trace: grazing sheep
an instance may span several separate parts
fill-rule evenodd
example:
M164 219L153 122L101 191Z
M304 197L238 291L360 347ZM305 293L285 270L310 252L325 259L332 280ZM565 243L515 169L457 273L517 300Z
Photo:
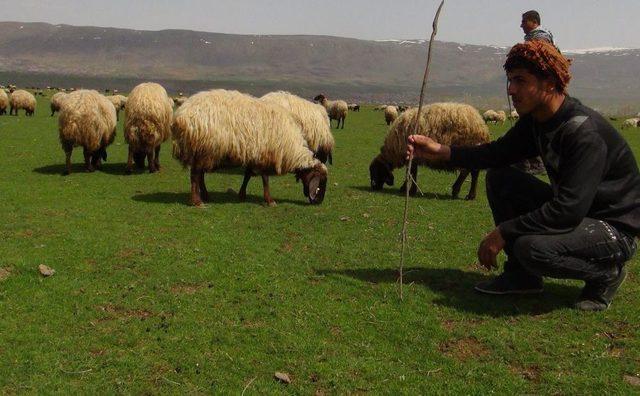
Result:
M389 125L398 118L398 110L396 106L387 106L384 110L384 116L386 124Z
M4 89L0 89L0 115L6 114L6 110L9 105L9 97L5 91Z
M271 206L276 205L269 192L268 175L275 174L295 173L297 180L302 180L304 194L312 204L320 204L324 198L327 181L327 170L324 164L314 157L304 140L302 128L290 112L281 106L234 91L220 90L213 90L193 95L176 111L172 127L173 143L173 155L185 166L191 167L191 204L198 206L209 199L204 178L204 172L227 167L243 167L249 171L262 175L265 202ZM241 200L247 196L240 195Z
M429 137L442 144L464 146L476 145L489 142L490 138L487 126L476 109L466 104L452 103L434 103L424 108L421 116L419 133ZM381 190L385 184L394 185L393 170L406 165L406 153L407 139L409 135L415 133L415 121L418 109L412 108L401 114L391 127L388 133L379 155L374 158L369 167L372 190ZM452 196L456 199L467 175L471 172L472 180L471 187L466 199L471 200L475 199L479 170L461 170L460 174L452 187ZM454 171L447 164L418 159L414 159L411 170L412 178L417 181L417 166L422 165L438 170ZM418 186L413 182L409 190L411 195L415 195ZM400 190L405 191L406 185Z
M324 106L327 111L330 120L337 120L338 123L336 128L340 128L340 124L342 121L342 129L344 129L344 125L348 112L348 106L346 102L342 100L329 101L324 94L318 94L313 100L319 102Z
M62 102L66 96L67 94L64 92L58 92L53 95L52 94L50 106L51 110L51 116L54 116L55 113L60 111L61 106Z
M492 110L488 110L483 113L482 117L486 123L496 123L498 118L498 114L496 111Z
M36 106L36 99L32 94L25 90L16 90L11 93L10 98L10 115L18 115L18 109L24 109L27 116L31 116L34 114Z
M110 96L106 96L108 100L112 103L116 110L116 115L118 121L119 119L119 111L124 110L127 102L127 97L126 97L122 95L115 95L115 94Z
M506 115L505 111L501 110L500 109L497 113L496 124L500 123L500 125L503 125L506 120Z
M147 158L150 174L160 169L159 156L162 143L168 139L171 133L171 125L173 113L172 102L164 88L156 83L143 83L136 86L128 96L125 111L124 137L129 146L127 168L126 172L131 174L134 160L138 168L143 168L145 156Z
M640 121L640 118L629 118L624 121L621 127L621 129L625 129L630 127L634 128L638 126L638 122Z
M356 112L359 112L360 110L360 105L355 103L353 103L348 105L348 110Z
M514 120L518 120L519 119L519 115L517 111L516 110L512 110L510 116L510 118Z
M102 95L94 90L77 90L67 95L62 102L58 121L60 142L66 155L66 169L64 174L71 174L71 156L74 146L83 146L86 171L91 172L101 167L101 160L107 160L106 147L113 142L116 132L116 115L114 106Z
M188 97L183 96L173 97L173 101L176 107L180 107L188 98Z
M322 163L332 162L332 153L335 143L334 138L332 134L326 109L322 106L301 98L288 92L280 91L266 94L260 99L264 101L275 103L284 107L291 112L298 121L302 127L303 137L314 154Z

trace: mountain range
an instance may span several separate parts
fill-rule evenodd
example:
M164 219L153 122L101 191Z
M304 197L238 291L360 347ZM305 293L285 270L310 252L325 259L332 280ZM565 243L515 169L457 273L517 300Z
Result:
M152 80L163 84L172 92L190 93L214 87L232 88L258 95L277 89L284 89L308 97L324 91L330 98L339 97L350 101L373 102L415 102L419 94L428 43L424 40L365 40L326 36L292 35L238 35L181 30L144 31L127 29L14 22L0 22L0 82L31 86L79 86L98 89L113 88L126 91L138 82ZM506 104L505 81L502 65L508 48L435 41L433 47L434 53L427 100L462 100L473 103L500 106ZM573 60L571 94L594 106L607 109L640 105L640 49L600 49L596 50L567 51L566 55Z

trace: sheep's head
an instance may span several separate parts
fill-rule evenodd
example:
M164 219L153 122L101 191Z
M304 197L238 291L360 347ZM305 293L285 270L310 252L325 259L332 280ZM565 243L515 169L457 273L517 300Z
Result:
M325 95L324 94L320 94L313 98L313 100L316 102L320 102L321 103L327 100Z
M301 180L303 184L303 192L311 204L322 204L325 195L327 183L327 169L324 164L318 163L311 168L296 171L296 180Z
M394 178L391 166L378 157L376 157L371 163L369 168L370 174L370 181L372 190L382 190L385 183L391 186L394 184Z

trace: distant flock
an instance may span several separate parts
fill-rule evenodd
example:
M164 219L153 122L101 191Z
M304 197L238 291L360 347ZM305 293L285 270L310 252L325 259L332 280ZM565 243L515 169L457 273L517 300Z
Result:
M340 100L331 100L324 94L319 94L311 101L283 91L271 92L259 98L236 91L217 89L201 92L189 97L182 94L172 98L160 84L150 82L137 85L127 97L114 90L106 90L107 96L93 90L58 90L50 99L51 116L59 113L58 123L59 139L65 155L65 174L71 174L71 155L74 147L82 147L85 167L88 173L100 168L102 161L107 160L107 147L114 141L120 112L124 110L124 138L128 146L128 158L125 173L131 174L134 168L144 169L146 163L150 173L160 170L160 146L172 136L172 156L190 169L190 203L198 207L209 200L204 173L231 167L243 167L244 177L238 194L240 200L246 199L246 188L252 176L262 177L264 201L270 206L276 205L269 188L269 176L291 173L302 184L304 197L312 204L323 203L328 183L328 170L326 164L332 164L335 145L331 122L336 121L335 129L343 129L349 111L358 112L361 105ZM472 106L458 103L434 103L424 107L419 124L421 133L443 144L466 146L490 142L487 123L502 124L508 119L518 119L517 112L487 110L482 114ZM406 166L405 154L407 136L415 132L416 107L384 105L373 107L377 111L383 111L385 122L389 128L382 147L369 166L370 183L373 191L394 184L393 170ZM36 95L44 95L42 90L35 89L34 93L12 86L0 88L0 114L17 115L19 110L32 117L36 108ZM471 174L471 187L465 199L475 199L479 171L462 169L452 187L452 196L457 197L467 176ZM445 164L418 160L409 172L416 181L418 164L437 170L456 171ZM622 128L639 127L640 113L637 118L626 119ZM401 192L408 188L411 195L416 195L417 185L412 181L410 186L402 185Z

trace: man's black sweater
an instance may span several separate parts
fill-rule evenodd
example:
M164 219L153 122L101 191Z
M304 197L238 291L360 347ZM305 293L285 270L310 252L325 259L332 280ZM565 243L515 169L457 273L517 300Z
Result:
M525 159L541 155L548 173L553 191L553 198L534 211L500 224L499 228L504 239L510 242L521 235L538 234L559 234L571 231L586 217L603 220L631 236L640 236L640 175L636 161L626 141L602 116L573 98L567 96L562 105L549 121L537 124L529 115L523 117L502 137L490 143L473 147L451 147L451 165L469 169L497 168L510 165Z

